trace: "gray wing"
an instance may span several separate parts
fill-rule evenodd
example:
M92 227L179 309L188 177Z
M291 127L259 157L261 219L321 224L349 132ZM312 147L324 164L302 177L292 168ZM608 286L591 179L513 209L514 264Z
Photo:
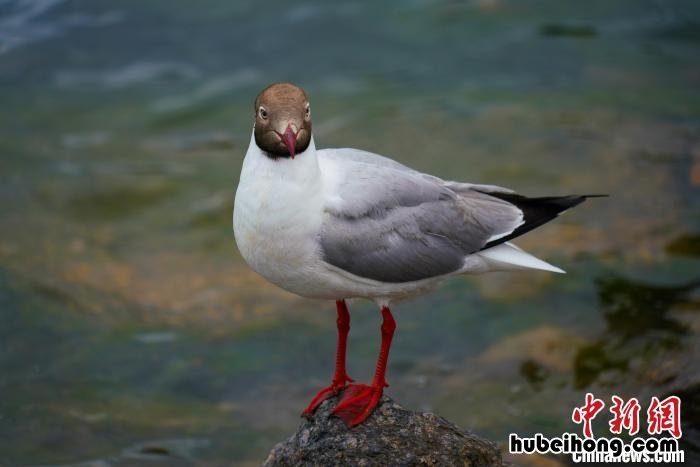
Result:
M510 203L473 189L467 184L451 184L438 178L415 171L385 158L375 159L342 157L343 153L327 152L319 157L323 173L330 186L319 240L324 261L359 276L389 283L409 282L447 274L461 269L465 256L480 250L490 240L509 234L522 222L522 212Z

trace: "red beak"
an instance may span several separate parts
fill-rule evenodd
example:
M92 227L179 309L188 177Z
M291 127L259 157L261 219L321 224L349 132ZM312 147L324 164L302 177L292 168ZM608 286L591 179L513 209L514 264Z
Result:
M288 125L283 135L278 133L278 134L283 142L286 146L289 152L291 159L294 159L295 155L296 145L296 133L292 130L291 125Z

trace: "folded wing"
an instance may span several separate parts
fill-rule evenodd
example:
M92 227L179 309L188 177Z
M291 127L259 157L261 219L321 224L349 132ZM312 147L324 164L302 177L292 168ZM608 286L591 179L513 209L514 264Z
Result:
M352 157L352 150L326 150L318 153L328 191L323 225L319 238L324 261L358 276L391 283L409 282L451 273L460 270L466 256L482 249L491 241L508 236L523 223L523 211L508 201L492 195L496 192L507 194L511 191L496 187L445 182L438 178L420 173L385 158L362 152L360 157Z

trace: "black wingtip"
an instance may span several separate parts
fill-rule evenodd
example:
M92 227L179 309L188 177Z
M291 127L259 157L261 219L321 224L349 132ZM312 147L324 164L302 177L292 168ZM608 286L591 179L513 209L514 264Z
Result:
M487 243L482 249L486 249L505 242L524 234L548 222L556 217L562 212L567 210L583 202L589 198L607 197L607 194L573 195L530 198L514 193L488 192L488 195L501 199L514 205L523 212L524 222L512 232L510 234Z
M562 207L561 211L555 212L555 216L564 211L581 203L587 199L592 198L598 198L609 197L609 194L588 194L586 195L575 195L559 196L536 198L524 198L530 201L538 201L556 206ZM520 207L517 203L512 203L517 205Z

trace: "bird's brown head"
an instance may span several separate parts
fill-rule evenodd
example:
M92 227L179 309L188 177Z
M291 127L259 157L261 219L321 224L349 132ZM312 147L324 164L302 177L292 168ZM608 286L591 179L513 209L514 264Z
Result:
M278 83L269 86L260 92L255 101L255 124L254 135L257 146L272 158L287 157L293 158L307 149L311 139L311 112L307 95L301 88L289 83Z

